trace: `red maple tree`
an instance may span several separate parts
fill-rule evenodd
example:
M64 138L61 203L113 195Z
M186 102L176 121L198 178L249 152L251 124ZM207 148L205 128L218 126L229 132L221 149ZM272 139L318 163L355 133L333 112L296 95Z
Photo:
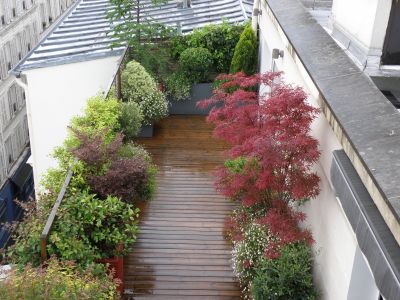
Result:
M205 108L213 105L207 120L215 125L214 136L222 139L232 145L229 154L230 158L244 157L247 162L242 172L232 174L228 168L222 168L218 173L217 188L227 196L240 195L243 205L249 207L265 201L269 203L274 199L280 199L286 202L293 200L304 200L317 196L319 192L319 178L312 168L313 164L319 159L318 141L310 135L310 127L312 122L318 114L318 110L307 103L307 95L301 88L281 83L281 73L270 73L248 76L242 73L220 75L217 79L222 83L214 90L212 98L198 102L198 107Z

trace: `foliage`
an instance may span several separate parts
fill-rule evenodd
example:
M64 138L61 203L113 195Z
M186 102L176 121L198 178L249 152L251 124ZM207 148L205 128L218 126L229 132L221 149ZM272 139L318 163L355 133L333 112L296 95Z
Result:
M206 107L220 102L220 106L213 106L207 120L215 125L214 135L233 145L229 153L232 158L241 157L246 158L245 172L241 174L232 174L225 169L219 173L218 189L228 195L242 193L241 202L248 207L256 204L274 199L293 200L303 200L314 197L319 193L319 176L312 170L313 164L319 159L318 142L310 134L310 126L319 111L306 103L307 97L303 90L277 82L280 78L280 73L268 73L259 75L247 76L242 73L230 75L223 75L218 78L225 81L220 87L215 90L212 98L201 102L199 106ZM255 87L262 84L272 92L259 95ZM257 162L257 167L253 168L254 158ZM227 92L233 87L237 87L233 92Z
M206 48L198 47L196 48L189 48L185 50L181 53L179 62L182 73L185 76L193 83L202 82L206 81L207 77L212 65L212 55Z
M112 140L107 144L104 139L104 135L100 133L93 135L89 135L83 132L77 130L73 130L74 133L79 142L78 147L71 149L72 154L81 161L85 163L86 169L86 176L89 174L103 174L107 168L110 163L118 158L118 151L122 145L123 138L122 134L118 133L113 140Z
M118 154L120 158L133 158L135 157L140 158L148 164L147 173L147 183L143 188L141 194L141 200L149 200L153 198L156 188L156 178L157 170L156 166L152 162L152 160L149 154L142 146L133 144L125 144L119 149Z
M144 118L143 124L147 125L151 125L151 124L160 120L168 115L168 103L166 100L165 96L161 91L157 90L154 94L147 95L146 97L142 98L140 102L138 103L142 111Z
M130 244L134 242L136 238L138 210L116 198L109 196L102 201L95 196L84 191L67 195L61 204L49 238L47 247L48 253L64 260L74 260L84 269L92 266L95 259L112 257L117 254L117 246L123 244L126 250ZM40 236L55 199L42 197L37 205L33 202L29 207L25 207L25 216L22 222L18 225L15 236L15 244L10 247L7 254L8 259L12 262L21 265L32 264L36 267L40 262Z
M281 200L275 200L271 202L271 207L268 211L265 216L258 219L259 223L268 227L271 233L275 236L279 236L279 239L269 244L264 253L265 257L270 258L278 258L280 255L280 249L287 244L298 242L304 242L310 245L313 243L313 239L309 230L305 229L302 229L297 225L301 222L305 220L305 213L294 211L288 204Z
M239 41L236 45L230 69L230 73L242 72L248 75L254 74L256 70L257 60L257 55L258 47L257 38L250 25L246 26L241 35Z
M251 222L243 231L241 239L235 242L232 253L233 259L233 266L235 274L239 279L241 283L246 285L251 282L254 277L256 268L258 267L259 263L263 258L265 249L272 242L278 238L269 233L268 227L261 225L255 222Z
M137 136L140 130L143 119L143 115L139 106L136 102L122 102L120 104L121 114L119 120L121 127L122 132L126 138L131 139Z
M126 253L130 245L136 240L137 226L137 221L139 209L135 209L130 205L125 203L116 197L108 196L103 199L99 199L93 194L82 192L70 196L64 199L62 207L60 207L59 218L55 223L49 239L51 243L48 248L48 252L66 260L84 261L86 257L79 257L80 255L75 247L77 241L85 245L93 250L95 258L107 258ZM122 250L116 250L122 244Z
M119 118L121 113L118 100L114 98L110 98L106 99L103 96L99 95L88 99L85 110L83 115L74 117L71 121L71 128L84 132L90 135L96 134L100 132L104 133L106 142L113 138L120 128ZM67 142L68 145L68 139Z
M140 145L139 145L132 143L127 143L123 145L118 149L118 157L122 159L127 159L131 158L138 157L142 159L146 162L150 164L152 160L149 153Z
M317 294L313 284L312 274L311 270L312 266L312 260L310 247L303 243L297 243L284 246L281 251L281 256L277 259L265 259L261 260L258 267L253 281L251 285L251 291L252 297L256 300L275 300L298 299L310 300L317 299Z
M189 35L176 35L170 38L168 42L170 56L175 59L178 60L181 53L188 48L189 48L188 41L191 36L191 34L187 34Z
M101 175L89 175L88 180L89 183L94 192L102 198L106 197L108 195L112 195L120 198L126 202L132 203L136 200L139 200L144 193L144 189L147 185L148 181L148 175L147 171L149 167L147 163L142 159L138 157L127 159L120 159L112 161L105 173Z
M155 81L148 73L142 65L135 61L131 61L127 65L121 76L121 87L123 99L126 101L132 101L138 104L142 112L144 119L144 124L150 124L166 116L168 111L167 103L163 94L159 89Z
M171 100L178 101L183 101L189 99L191 94L191 83L187 76L186 76L181 72L176 72L166 79L166 94Z
M157 89L157 85L155 81L142 65L132 59L125 67L121 75L121 87L123 99L126 101L132 101L140 104L141 99L145 97L146 95L155 93Z
M230 24L226 21L221 24L211 24L195 30L190 34L183 37L175 37L171 39L170 48L171 53L175 58L179 58L180 54L187 48L200 47L208 49L212 55L213 61L213 65L218 73L219 72L228 73L235 47L239 40L240 35L243 30L243 25L238 24L234 25Z
M71 262L60 262L54 258L50 259L46 268L41 267L35 268L28 264L22 271L15 270L11 271L7 274L7 280L0 281L0 298L10 300L29 299L33 300L50 299L66 300L73 299L93 299L106 300L119 299L119 295L117 291L117 283L112 279L111 275L100 276L95 276L89 271L81 271Z
M143 14L143 10L150 5L155 7L159 5L167 3L167 0L151 0L151 3L139 0L110 0L111 5L107 15L107 17L113 28L113 36L117 41L111 46L116 47L127 44L133 51L139 51L146 46L153 43L156 38L164 39L172 33L169 28L158 22L156 22L145 14Z
M31 201L24 203L19 202L18 205L20 205L24 213L24 220L15 225L15 228L13 236L14 244L8 247L6 254L6 259L13 263L24 265L30 263L36 266L40 264L40 237L54 201L54 197L43 195L39 202L32 199Z
M218 77L212 98L199 103L199 107L213 106L207 120L215 125L214 135L230 144L229 159L217 173L216 187L220 192L234 200L238 200L241 204L225 222L225 235L233 244L233 258L235 272L243 286L245 296L257 299L315 299L310 268L310 255L302 250L292 250L293 245L302 245L307 248L313 241L311 234L307 229L302 229L299 225L305 218L305 214L298 212L295 206L319 194L319 178L313 170L313 164L319 159L318 143L310 134L310 126L319 111L307 104L307 97L303 90L281 83L279 73L270 73L248 76L240 72L232 75L222 75ZM258 86L263 86L267 93L259 93Z
M163 82L164 79L169 76L171 71L174 67L174 60L170 57L169 51L165 42L159 41L159 42L146 46L147 49L144 49L135 53L130 53L128 60L135 60L139 62L146 70L149 74L159 82Z

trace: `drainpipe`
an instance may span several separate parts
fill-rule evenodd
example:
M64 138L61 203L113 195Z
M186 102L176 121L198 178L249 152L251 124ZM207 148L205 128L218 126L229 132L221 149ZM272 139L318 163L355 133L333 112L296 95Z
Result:
M255 33L257 32L258 22L258 17L261 13L261 10L259 8L260 4L260 0L255 0L254 3L253 7L252 24L252 28Z
M31 111L28 99L29 99L28 86L21 78L21 75L16 75L15 78L15 82L24 90L25 96L25 103L28 122L29 134L29 138L31 142L33 139L33 133L31 121ZM35 160L33 155L34 149L33 150L34 144L30 142L31 153L31 157L28 159L33 166L31 167L35 168L36 164ZM34 175L34 179L35 187L37 187L39 180L35 174L36 174L35 170L34 168L33 175ZM36 199L39 199L38 194L38 190L35 188Z

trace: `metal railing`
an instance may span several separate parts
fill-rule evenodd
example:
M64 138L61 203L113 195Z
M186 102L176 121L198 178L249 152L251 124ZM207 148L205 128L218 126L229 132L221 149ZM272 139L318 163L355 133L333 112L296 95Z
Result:
M73 175L73 168L75 164L77 161L77 159L75 159L73 165L69 168L68 172L61 189L53 206L46 223L44 228L40 237L41 259L42 263L43 263L48 259L47 248L47 243L48 237L50 233L57 213L57 211L64 197Z

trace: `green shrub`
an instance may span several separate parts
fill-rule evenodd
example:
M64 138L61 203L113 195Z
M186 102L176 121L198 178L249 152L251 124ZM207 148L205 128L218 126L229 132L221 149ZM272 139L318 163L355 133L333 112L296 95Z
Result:
M240 37L240 39L235 48L230 69L230 73L244 72L245 74L250 75L254 74L256 71L257 59L257 55L258 47L257 38L252 28L248 24L243 31Z
M132 101L138 104L142 112L144 119L143 124L149 124L155 122L164 117L167 116L168 110L167 102L164 95L159 89L155 81L148 73L142 65L135 61L131 61L127 65L121 76L121 87L123 99L126 101Z
M106 132L105 136L105 140L107 141L111 140L120 129L119 118L121 113L118 100L114 98L105 99L103 96L99 95L88 99L85 110L83 115L74 117L71 121L71 127L92 135L97 134L101 132Z
M191 47L200 47L208 49L212 55L213 61L213 65L216 71L220 73L228 73L230 66L235 46L239 40L240 35L243 30L243 25L233 25L226 22L221 23L223 24L211 24L199 29L195 29L192 33L182 37L177 37L172 41L170 53L175 57L178 58L183 51Z
M28 264L22 271L15 270L8 272L6 281L0 281L0 299L15 300L25 299L36 300L48 299L67 300L74 299L87 300L91 299L108 300L119 299L119 295L117 291L117 284L110 275L95 276L89 271L84 272L78 269L76 265L71 262L60 262L53 258L48 261L48 266L45 268L34 268Z
M180 56L181 53L188 48L189 48L188 43L189 37L190 39L191 34L187 34L189 35L176 35L169 39L169 44L168 44L170 55L173 58L178 60Z
M103 200L98 199L95 195L84 192L75 192L67 195L61 204L48 241L47 249L49 254L57 257L62 260L74 260L84 269L92 265L95 259L111 257L117 254L116 250L118 245L123 244L126 251L136 238L138 210L114 197L108 197ZM33 206L26 208L25 217L17 228L15 236L15 244L10 247L7 253L8 259L15 264L24 265L31 263L36 267L40 262L40 235L55 199L42 197L37 207Z
M168 115L168 103L165 98L164 94L161 91L157 90L154 94L150 94L142 98L140 102L138 103L140 107L143 114L144 118L143 124L149 125L160 120Z
M191 85L192 87L190 80L181 72L176 72L171 75L171 76L167 78L166 83L166 91L167 97L168 95L171 100L178 101L183 101L189 99L191 94Z
M123 99L126 101L133 101L140 104L141 99L147 95L155 93L157 89L157 85L155 81L142 65L136 61L132 60L126 66L121 75L121 88Z
M121 146L118 151L118 156L121 158L127 158L127 159L135 157L139 157L141 158L148 163L151 163L152 161L150 154L140 145L132 143L128 143Z
M253 281L251 285L251 294L255 300L275 300L298 299L310 300L317 299L317 294L313 284L312 270L312 259L310 247L303 243L285 245L281 250L280 258L274 259L263 259L258 267Z
M205 48L199 47L197 48L189 48L182 52L180 58L179 63L180 61L180 67L183 74L185 76L192 82L196 83L197 82L202 82L206 80L208 76L209 71L211 70L212 62L212 56L210 52Z
M120 104L121 114L119 120L121 128L123 133L127 139L132 139L136 137L140 130L143 119L143 115L141 110L139 106L136 102L122 102Z

